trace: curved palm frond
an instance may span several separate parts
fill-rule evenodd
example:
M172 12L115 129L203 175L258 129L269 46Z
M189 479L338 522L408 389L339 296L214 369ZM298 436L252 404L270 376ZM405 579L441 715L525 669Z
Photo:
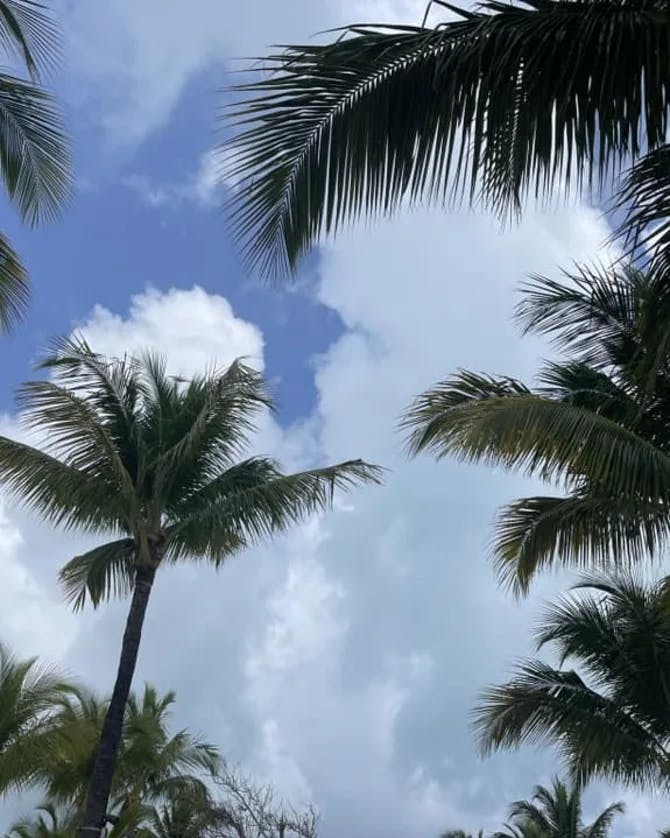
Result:
M71 187L71 164L68 144L63 132L60 114L49 94L34 83L0 73L0 172L8 193L24 220L31 224L54 217L68 198Z
M634 337L641 302L647 295L648 277L632 265L621 264L605 267L597 265L578 265L569 271L564 271L561 281L537 275L521 286L522 298L516 309L516 318L525 333L547 335L558 348L591 365L608 364L612 362L612 347L622 348Z
M631 567L646 558L658 558L670 535L670 522L667 503L641 500L636 496L601 494L582 492L566 497L539 496L520 499L503 507L498 515L493 540L493 557L500 580L520 594L527 593L530 583L538 571L555 565L615 569Z
M88 597L95 608L103 599L127 597L132 591L135 582L136 562L136 545L134 539L126 538L98 546L72 559L61 569L59 577L67 600L76 611L83 608Z
M640 250L654 261L670 251L670 145L664 145L649 152L627 171L625 178L615 197L614 209L625 212L625 219L614 232L613 237L622 240L631 253Z
M252 544L283 530L313 514L323 512L331 506L335 491L363 483L380 483L383 470L359 460L349 461L332 466L291 474L283 474L271 459L253 458L232 467L192 496L182 508L174 511L175 523L166 530L168 549L173 560L186 554L210 557L217 565L241 544Z
M584 832L584 838L608 838L612 824L617 815L625 814L625 807L623 803L619 802L608 806Z
M667 93L670 82L663 56L670 56L669 14L663 3L638 6L611 0L569 2L546 0L520 5L486 0L474 12L448 7L460 17L434 27L353 26L332 44L291 46L264 59L262 78L236 87L246 98L234 106L232 119L238 131L222 157L225 178L239 182L232 204L233 227L250 265L271 276L292 270L321 233L337 231L347 220L393 213L404 200L438 202L483 193L484 201L502 213L518 211L526 194L547 195L557 183L594 189L619 172L625 160L664 143L668 118Z
M75 687L64 679L53 669L39 664L35 658L19 660L0 644L0 794L11 788L23 787L34 775L35 766L43 751L43 743L49 738L52 728L53 715L60 705L76 692Z
M524 471L527 475L537 475L547 481L563 479L570 483L570 475L579 475L595 485L606 485L613 494L620 493L626 496L670 497L670 457L632 430L596 412L534 393L523 392L501 396L497 394L460 398L461 376L438 385L416 400L403 419L404 428L410 429L409 448L412 454L430 450L439 458L451 455L468 462L481 462Z
M589 589L590 594L564 599L547 610L537 635L540 646L550 643L557 647L561 667L568 657L583 669L588 685L578 672L553 667L536 660L521 663L510 682L486 690L474 714L474 726L484 751L517 746L525 742L552 744L566 764L575 782L583 784L595 776L637 786L667 788L670 775L670 728L669 724L670 690L667 675L670 650L670 626L664 582L650 587L625 577L588 577L576 587Z
M15 53L23 63L33 78L37 77L42 69L49 69L59 56L60 40L58 29L46 6L32 0L3 0L0 4L0 43L7 54Z
M649 787L665 781L662 767L667 759L664 744L632 717L625 707L589 688L575 672L557 670L538 661L528 661L518 668L513 679L505 685L486 689L474 713L474 726L483 750L488 752L526 744L554 744L575 783L583 783L596 776L607 778L615 781Z
M94 532L106 532L121 526L124 521L123 510L115 509L116 496L109 492L106 485L77 469L38 449L5 437L0 437L0 478L6 491L20 499L28 507L36 510L48 521L70 528L79 528Z
M22 319L27 308L30 292L27 274L18 256L5 236L0 233L0 331L8 333L16 323Z

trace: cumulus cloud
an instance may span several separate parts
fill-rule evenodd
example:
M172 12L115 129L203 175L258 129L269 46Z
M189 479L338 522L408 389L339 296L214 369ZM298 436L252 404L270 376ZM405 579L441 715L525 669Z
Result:
M356 491L330 514L231 561L219 574L198 564L166 569L159 577L144 636L138 679L177 690L179 721L205 733L261 777L272 778L293 799L316 802L324 811L323 837L353 833L390 838L436 834L445 827L479 828L499 825L505 802L525 794L554 768L549 752L502 755L482 764L472 743L467 716L479 688L504 676L514 659L530 650L529 629L541 598L566 580L543 579L530 601L517 603L498 589L485 554L490 524L496 505L527 489L523 481L481 469L423 458L409 463L402 458L395 419L414 393L459 366L530 377L545 346L518 337L510 321L515 287L526 272L552 272L570 258L596 254L608 231L592 210L574 208L546 217L530 214L522 226L503 236L487 218L419 212L345 236L325 252L319 268L318 298L341 317L346 331L315 364L318 403L307 422L284 429L269 420L261 429L255 448L295 467L359 456L391 467L385 488ZM113 355L149 347L168 354L171 370L187 375L217 360L223 365L242 353L263 364L263 340L258 328L238 318L226 300L197 288L137 294L124 314L97 307L80 327L96 349ZM55 596L55 569L81 547L79 538L54 534L26 513L11 509L0 526L0 559L26 602L37 589L48 624L66 626L60 647L41 630L26 645L59 659L103 690L111 686L126 607L120 602L73 620ZM655 802L640 798L637 806L656 813ZM9 600L3 626L17 617Z

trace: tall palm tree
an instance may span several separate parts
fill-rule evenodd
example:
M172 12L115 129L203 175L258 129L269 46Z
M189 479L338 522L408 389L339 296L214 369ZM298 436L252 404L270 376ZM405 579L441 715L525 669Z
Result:
M581 793L579 787L574 786L569 788L558 779L554 779L550 789L540 785L535 787L532 799L516 801L510 807L510 823L507 831L494 833L493 838L605 838L609 836L612 823L616 815L624 811L624 805L619 802L608 807L588 826L583 823Z
M35 759L41 752L45 741L51 734L56 710L61 703L75 689L50 668L39 665L35 658L20 660L13 656L5 646L0 645L0 793L28 781L32 775Z
M670 774L670 692L667 674L670 669L670 617L667 606L668 579L649 587L629 578L589 578L579 586L591 589L587 594L567 596L549 608L536 634L539 648L551 643L560 658L557 668L537 659L521 663L510 682L486 690L475 712L475 728L485 751L518 746L524 742L553 744L574 781L582 784L595 776L638 786L668 789ZM565 668L570 659L578 669Z
M379 470L359 460L293 474L284 474L273 460L263 457L242 457L257 412L272 404L261 375L241 363L183 382L167 375L163 360L153 356L106 361L79 340L61 342L44 366L54 377L25 385L19 395L26 422L46 435L45 451L0 436L0 480L5 487L51 522L105 536L105 543L69 561L60 574L68 597L79 608L89 599L95 605L112 596L131 596L116 680L93 763L81 835L89 838L103 827L123 729L125 709L136 664L144 618L157 571L178 561L205 560L219 568L229 556L329 506L334 492L362 482L379 480Z
M630 267L607 271L584 269L560 282L538 277L528 285L518 312L525 331L548 335L563 353L560 361L543 364L535 389L513 378L462 371L418 397L403 419L412 453L429 451L440 457L452 455L466 461L494 464L540 478L553 488L559 483L565 492L518 499L502 509L496 527L493 550L500 577L518 592L525 592L536 570L557 564L608 567L626 566L660 555L670 533L670 300L661 279Z
M439 203L482 195L486 204L503 213L518 212L527 193L546 195L555 187L596 189L609 183L629 160L636 161L646 152L665 149L670 82L670 6L666 0L485 0L472 9L434 0L432 8L445 14L436 26L371 25L351 27L330 43L291 46L266 58L255 79L236 88L245 96L231 111L236 135L224 148L223 177L237 182L231 206L235 231L251 266L269 274L291 270L322 232L334 232L360 217L394 214L404 202Z
M43 5L32 0L0 0L0 50L3 54L5 66L20 64L26 71L27 79L0 72L0 175L8 195L24 221L31 225L53 217L63 205L70 191L71 181L69 148L64 135L59 111L41 81L44 71L48 71L58 54L58 34L52 18ZM4 235L0 232L0 330L7 331L24 312L29 290L27 275L18 255Z

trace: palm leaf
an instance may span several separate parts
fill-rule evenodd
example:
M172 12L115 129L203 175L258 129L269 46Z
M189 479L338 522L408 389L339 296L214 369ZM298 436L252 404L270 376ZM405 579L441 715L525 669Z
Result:
M8 193L24 219L31 224L53 217L68 197L71 185L69 148L61 127L61 117L50 96L41 88L30 82L4 74L0 76L0 170Z
M605 570L631 566L646 558L659 556L670 534L667 504L661 502L645 501L635 497L584 492L567 497L528 497L504 506L498 515L493 544L494 561L501 581L512 586L519 593L526 593L532 579L538 571L556 564L581 567L596 566Z
M218 564L239 546L255 543L330 507L335 491L363 483L380 483L382 470L359 460L345 462L332 466L286 475L281 473L273 461L254 457L233 467L189 498L187 505L175 512L175 523L166 531L169 554L173 560L184 555L206 556Z
M94 532L103 532L123 526L125 522L125 512L116 506L117 497L108 491L104 483L38 449L5 437L0 437L0 476L5 490L19 499L28 507L37 511L48 521L70 528L79 528Z
M617 815L625 813L625 805L620 802L608 806L593 822L585 831L584 838L608 838L613 821Z
M41 69L49 69L55 62L59 55L59 35L58 28L44 5L33 0L3 0L0 4L0 42L7 53L15 52L23 62L32 77L37 77Z
M88 597L95 608L102 600L114 597L124 598L131 593L134 586L136 566L136 546L133 539L125 538L99 546L70 560L60 571L60 579L66 598L76 611L82 609Z
M513 679L504 685L487 689L483 694L474 712L474 728L484 752L518 746L523 743L554 744L575 781L581 783L598 776L619 782L650 786L666 781L663 774L667 758L663 743L657 739L622 706L589 688L575 672L556 670L538 661L529 661L519 666Z
M631 254L639 250L653 259L668 253L670 249L670 145L664 145L649 152L627 171L625 178L614 199L614 209L625 213L624 220L615 231L613 238L622 240Z
M237 133L222 160L226 175L242 182L232 201L233 227L251 266L270 276L292 270L321 233L337 231L347 220L393 213L405 199L440 203L467 194L473 199L483 187L485 201L501 212L517 211L528 193L547 195L557 183L596 188L618 172L625 160L665 143L669 78L663 57L670 55L668 13L664 6L623 4L618 0L594 2L535 1L519 5L487 0L475 12L461 11L459 19L430 28L387 26L353 27L332 44L292 46L265 59L261 78L237 87L246 96L232 111Z
M411 430L408 446L413 453L429 450L439 457L454 455L462 460L503 466L508 469L519 469L547 480L563 478L570 484L576 475L585 478L592 484L607 486L613 495L620 493L627 497L668 497L670 488L670 458L654 445L619 423L593 411L533 394L520 393L511 395L465 398L455 404L462 380L457 378L438 385L419 398L406 414L402 424Z
M595 365L612 362L612 346L620 347L634 335L638 310L643 289L648 285L648 278L632 265L594 266L585 265L563 272L563 279L559 281L537 275L522 286L523 299L517 307L516 316L525 333L548 335L559 349L567 351L584 362Z
M7 333L25 314L30 294L28 279L27 275L18 255L14 250L8 240L0 232L0 331Z

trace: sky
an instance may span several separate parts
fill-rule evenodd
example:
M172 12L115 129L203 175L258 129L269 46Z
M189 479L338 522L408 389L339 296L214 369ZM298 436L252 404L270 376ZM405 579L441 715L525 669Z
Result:
M171 370L184 376L243 355L265 371L280 401L279 413L262 421L253 448L295 469L357 457L388 467L386 486L360 489L338 498L334 510L232 560L218 572L196 564L160 571L146 623L136 682L176 691L175 724L200 732L258 779L270 781L295 804L312 802L320 809L322 838L429 838L448 828L498 828L508 802L526 796L558 768L550 751L524 750L481 760L469 728L469 713L481 687L502 680L517 660L532 651L531 631L547 598L569 585L570 577L540 579L526 601L517 601L497 587L486 548L496 507L529 489L522 479L482 468L404 457L396 419L416 393L461 367L531 378L547 348L536 340L520 338L511 320L517 286L530 273L556 274L560 266L602 254L608 226L598 209L580 205L528 212L520 225L502 232L492 219L466 211L419 210L348 232L310 255L292 287L268 288L245 274L224 222L211 150L223 134L219 117L242 57L262 55L269 44L304 40L330 27L358 21L421 21L424 0L250 0L243 4L222 0L108 0L104 3L56 2L64 32L63 67L54 82L65 104L75 149L77 192L59 222L27 232L3 206L3 224L30 268L34 293L29 318L5 343L0 380L0 433L23 436L12 395L50 339L79 329L98 351L114 355L149 347L166 355ZM0 639L22 655L40 655L104 693L112 688L127 603L113 603L75 616L64 603L57 585L57 568L92 542L84 536L53 531L34 516L0 496ZM648 836L670 822L670 806L660 799L596 786L587 795L587 815L620 798L629 806L616 832L617 838ZM23 804L0 801L0 820L7 822Z

